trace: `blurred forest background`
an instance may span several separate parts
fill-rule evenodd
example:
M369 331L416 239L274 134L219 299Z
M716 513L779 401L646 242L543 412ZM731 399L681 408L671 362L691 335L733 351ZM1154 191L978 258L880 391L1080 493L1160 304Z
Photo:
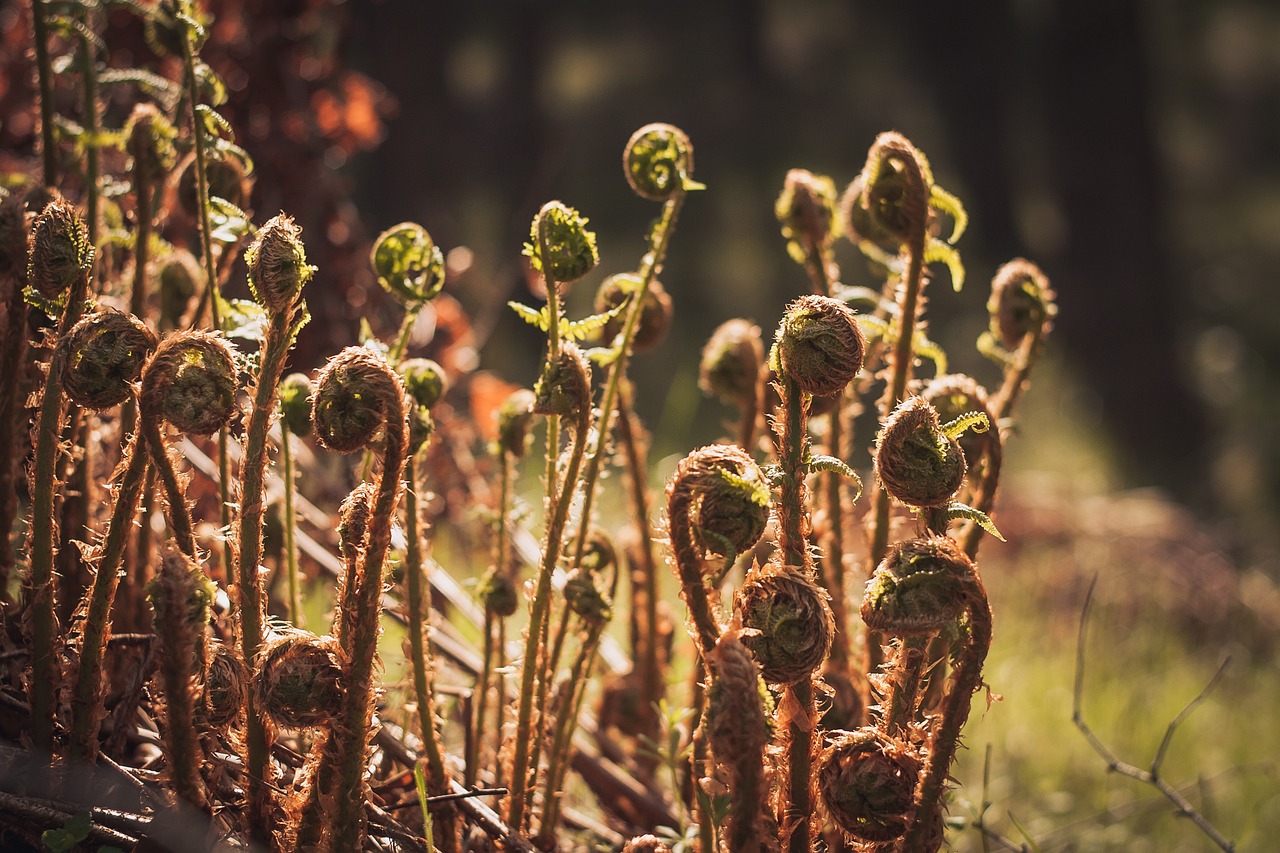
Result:
M986 321L987 284L998 265L1020 254L1042 265L1058 293L1060 320L1022 411L998 518L1012 542L983 552L999 628L987 676L1006 703L973 724L955 814L978 815L984 744L994 744L991 799L1019 816L1043 849L1203 850L1203 837L1169 818L1167 803L1111 776L1069 727L1074 640L1085 585L1100 572L1088 709L1127 759L1149 757L1168 723L1229 651L1236 664L1166 765L1170 778L1197 780L1196 802L1246 849L1269 849L1280 829L1280 731L1268 723L1280 698L1280 525L1280 5L1260 0L988 0L978 3L721 0L647 3L381 0L208 0L215 22L204 56L229 83L228 114L259 170L250 205L261 222L281 209L298 218L317 277L306 296L315 320L304 330L292 367L307 370L355 339L362 315L384 336L399 322L399 310L374 283L366 261L371 236L402 220L420 221L448 253L447 297L437 301L425 354L447 354L446 368L532 384L541 338L504 305L529 296L520 248L537 207L555 197L584 211L599 234L602 268L575 288L571 310L584 314L601 277L635 267L654 208L626 188L618 161L630 132L651 121L674 122L690 134L705 192L689 198L662 277L677 309L666 345L634 362L638 409L655 435L655 477L666 477L678 455L719 436L726 412L696 389L697 353L714 327L731 316L748 316L768 331L809 282L787 255L772 208L789 167L830 174L841 187L856 175L877 132L898 129L930 156L938 182L964 200L972 225L959 244L969 281L959 296L943 280L930 292L931 335L949 351L952 367L992 383L999 373L972 348ZM0 172L34 167L35 132L26 2L0 4ZM106 39L111 67L158 63L131 15L111 13ZM838 254L846 284L875 283L857 252L846 243ZM131 105L108 102L106 125L121 127ZM233 275L230 295L244 295L243 275Z
M841 186L856 174L877 131L899 129L930 156L939 182L965 200L973 225L960 244L971 284L960 297L935 287L929 317L956 370L988 371L971 346L984 324L985 284L999 263L1024 254L1048 271L1061 301L1053 382L1040 381L1038 428L1075 436L1087 460L1051 447L1055 433L1038 435L1030 454L1065 474L1088 473L1106 487L1158 486L1213 519L1237 557L1274 575L1280 485L1280 302L1273 297L1280 252L1280 7L1261 1L1142 3L1132 0L1002 0L973 4L757 0L624 4L519 0L468 4L411 0L212 0L215 24L207 57L231 85L231 117L259 168L252 205L262 219L283 208L299 219L321 276L309 299L318 321L304 332L299 368L352 339L361 313L393 322L393 311L364 268L369 236L402 219L421 221L451 256L450 291L472 317L482 365L515 382L531 383L535 337L503 305L525 291L519 248L532 214L546 198L559 197L593 218L608 273L633 266L651 210L625 190L616 160L631 130L651 120L684 127L697 147L698 176L711 191L692 201L666 267L678 310L666 348L636 365L642 412L662 434L708 440L716 436L718 410L693 390L697 349L718 322L742 314L771 329L787 299L808 287L779 237L771 207L788 167L827 173ZM0 142L7 157L32 152L34 135L23 4L6 4L0 82ZM110 64L123 66L151 58L139 27L124 13L112 17ZM847 284L871 281L854 250L841 256ZM108 105L108 124L121 124L128 104Z

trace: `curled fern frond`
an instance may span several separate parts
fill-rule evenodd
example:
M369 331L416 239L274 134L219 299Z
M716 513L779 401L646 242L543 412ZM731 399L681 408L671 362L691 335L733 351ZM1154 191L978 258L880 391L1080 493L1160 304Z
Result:
M942 431L948 438L957 439L965 432L971 429L977 433L985 433L992 427L988 415L982 412L973 411L962 415L942 425Z
M952 280L954 292L961 292L965 279L965 270L959 253L950 245L931 237L926 246L924 257L924 263L942 262L947 266Z
M930 189L929 203L931 208L947 215L954 221L952 231L946 242L953 245L957 242L966 230L968 223L968 216L959 198L935 184Z

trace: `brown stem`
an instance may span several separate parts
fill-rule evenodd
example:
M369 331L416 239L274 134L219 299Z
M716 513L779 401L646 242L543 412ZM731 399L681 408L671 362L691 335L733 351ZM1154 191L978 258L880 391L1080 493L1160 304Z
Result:
M140 435L135 437L125 454L118 492L96 567L96 572L84 612L81 644L72 702L72 727L69 754L73 760L93 761L97 753L97 736L102 714L101 691L105 642L111 628L111 608L119 582L119 570L137 509L148 458Z

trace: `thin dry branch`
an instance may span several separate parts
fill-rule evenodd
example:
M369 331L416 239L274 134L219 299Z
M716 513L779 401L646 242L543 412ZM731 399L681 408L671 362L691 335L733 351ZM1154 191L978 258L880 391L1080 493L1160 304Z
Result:
M1203 689L1184 706L1168 725L1161 743L1148 769L1143 769L1123 761L1105 744L1085 721L1082 710L1087 620L1090 612L1097 580L1096 575L1089 587L1082 610L1077 642L1077 655L1074 684L1072 720L1090 745L1107 763L1108 770L1152 786L1174 805L1178 814L1188 818L1221 850L1234 853L1236 847L1176 789L1159 774L1176 729L1219 682L1232 660L1227 656Z

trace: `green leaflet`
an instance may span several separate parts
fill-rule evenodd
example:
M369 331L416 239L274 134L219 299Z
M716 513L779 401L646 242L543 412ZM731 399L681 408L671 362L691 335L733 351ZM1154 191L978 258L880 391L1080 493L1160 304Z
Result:
M957 502L951 502L946 508L946 516L948 520L965 519L973 521L982 529L1003 543L1006 541L987 514L967 505Z
M559 319L559 333L562 338L576 342L588 339L618 316L629 305L629 301L625 301L609 311L588 316L579 320ZM550 322L549 312L546 306L538 310L511 300L508 304L521 319L545 332L549 330Z
M974 411L962 415L942 425L941 430L948 438L957 439L966 431L971 429L976 433L985 433L992 427L986 414Z

